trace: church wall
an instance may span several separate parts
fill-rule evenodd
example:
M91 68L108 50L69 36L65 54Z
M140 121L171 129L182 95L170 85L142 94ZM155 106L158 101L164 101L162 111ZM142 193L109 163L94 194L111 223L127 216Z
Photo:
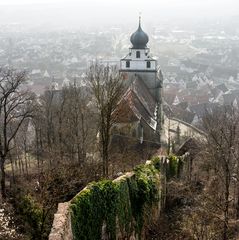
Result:
M149 58L149 49L147 48L145 49L130 49L130 53L129 55L131 60L148 60ZM140 52L140 57L137 57L137 52Z
M156 61L154 60L149 60L151 59L145 60L133 60L129 59L131 60L121 60L121 70L128 70L126 71L131 70L131 71L134 70L139 70L152 71L156 71ZM131 62L130 63L130 67L127 67L126 64L127 61ZM149 61L150 63L150 67L147 67L147 62Z
M144 141L154 144L160 144L160 134L158 133L154 130L143 120L142 119L140 123L143 128L143 141ZM138 131L138 134L140 134L140 131Z
M111 135L125 135L129 136L136 137L136 130L138 126L138 120L137 122L121 123L115 123L112 128L111 133Z
M153 144L160 144L160 137L159 133L158 133L149 126L148 125L142 118L140 122L124 123L118 123L113 126L111 133L112 136L127 136L139 142L142 140Z

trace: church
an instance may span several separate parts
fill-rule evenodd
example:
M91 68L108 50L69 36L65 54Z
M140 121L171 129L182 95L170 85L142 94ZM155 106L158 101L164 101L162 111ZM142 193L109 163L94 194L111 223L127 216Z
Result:
M163 76L161 70L156 61L150 54L150 49L147 45L149 41L148 35L142 30L141 23L141 18L139 18L139 25L137 30L131 35L130 40L132 45L129 49L129 53L125 57L120 60L120 71L126 84L126 90L119 103L114 113L116 117L116 122L113 128L113 135L134 139L141 143L146 142L155 144L160 146L160 140L162 125L162 92Z

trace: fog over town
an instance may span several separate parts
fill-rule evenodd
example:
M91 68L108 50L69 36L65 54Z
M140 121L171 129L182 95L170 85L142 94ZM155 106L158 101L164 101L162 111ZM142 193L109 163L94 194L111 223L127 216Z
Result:
M172 79L173 74L176 78L181 78L182 71L176 72L183 66L190 69L192 64L201 64L205 66L219 65L232 71L227 77L235 76L238 63L239 14L238 12L239 4L236 0L220 1L213 0L209 1L173 0L151 1L101 0L61 1L52 0L48 1L32 0L18 1L14 0L6 1L0 0L1 43L0 48L0 64L11 64L15 67L27 69L32 74L31 83L35 92L42 92L53 78L61 85L64 80L79 77L84 71L89 61L98 58L116 61L123 57L130 47L129 36L137 28L139 15L142 15L142 26L149 35L150 40L149 45L157 58L166 76ZM194 78L193 73L188 74L187 78ZM189 83L191 80L180 79ZM209 59L214 59L213 64Z
M108 0L96 1L98 0L71 0L67 1L61 0L47 0L26 0L22 1L12 0L0 0L1 14L0 18L1 22L6 24L17 23L31 25L35 27L40 24L43 24L65 28L78 27L76 28L100 27L109 26L115 24L124 25L132 27L139 12L142 12L142 16L144 17L144 24L162 24L167 21L173 24L177 20L184 20L190 18L190 21L199 20L208 20L218 16L218 20L222 20L229 16L234 16L238 15L238 11L239 3L235 0L218 0L203 0L199 1L193 0L153 0L149 1L141 0L116 0L112 1Z
M169 240L179 239L192 240L229 240L239 239L239 75L239 0L0 0L0 239L9 240L56 240L140 239Z

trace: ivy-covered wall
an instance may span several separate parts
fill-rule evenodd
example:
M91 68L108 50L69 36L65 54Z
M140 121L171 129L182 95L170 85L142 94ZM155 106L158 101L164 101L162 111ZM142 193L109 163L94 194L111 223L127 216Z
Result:
M54 222L49 240L97 240L105 239L109 240L144 239L144 231L147 225L157 221L160 214L160 208L164 206L166 192L166 182L173 177L179 177L183 163L183 159L171 155L166 157L157 157L148 162L144 165L137 166L133 171L122 176L114 180L106 180L91 183L69 202L63 204L67 204L67 209L63 212L59 210L55 215Z
M75 240L89 240L108 239L112 240L119 239L128 239L134 235L137 239L141 239L143 235L143 228L147 223L152 221L152 217L159 214L160 208L160 196L161 190L159 166L158 161L152 161L150 163L136 167L134 171L119 178L113 181L109 180L106 180L89 184L86 188L71 200L71 214L73 235Z

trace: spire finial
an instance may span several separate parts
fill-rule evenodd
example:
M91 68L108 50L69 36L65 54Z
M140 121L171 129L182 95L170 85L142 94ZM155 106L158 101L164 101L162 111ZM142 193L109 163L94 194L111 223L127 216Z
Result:
M141 12L139 12L139 27L141 27Z
M141 12L139 15L139 24L138 28L131 36L130 40L133 46L131 47L134 49L143 49L147 48L147 44L149 40L148 35L142 30L141 25Z

